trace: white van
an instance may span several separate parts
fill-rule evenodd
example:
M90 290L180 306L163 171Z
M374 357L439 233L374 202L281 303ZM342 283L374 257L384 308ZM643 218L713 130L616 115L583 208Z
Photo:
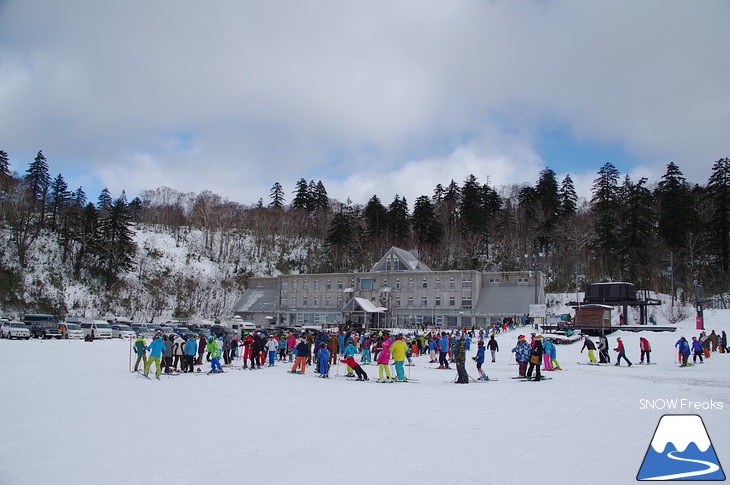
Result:
M89 320L81 322L80 326L84 333L85 337L89 335L96 339L112 339L112 330L110 325L106 321L102 320Z

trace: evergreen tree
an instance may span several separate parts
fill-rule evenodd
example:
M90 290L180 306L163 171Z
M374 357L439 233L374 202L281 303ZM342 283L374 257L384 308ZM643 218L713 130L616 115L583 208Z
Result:
M562 182L558 193L559 207L559 217L567 217L574 216L577 212L577 201L578 199L574 184L569 174L566 174Z
M51 182L51 178L49 174L47 160L40 150L26 172L25 181L28 189L35 199L43 205L45 204L49 188Z
M653 251L655 247L655 226L654 199L650 191L646 186L647 178L642 178L635 185L627 175L623 187L624 197L620 212L621 226L618 232L618 245L619 253L624 262L622 266L626 273L627 280L643 286L650 281L653 258Z
M305 179L303 178L296 183L296 188L294 192L295 196L292 202L292 208L297 209L303 209L309 211L312 204L310 194L309 186Z
M333 216L325 242L326 246L329 250L333 261L333 270L343 270L349 266L351 252L355 245L355 221L351 213L350 209L340 203L340 210Z
M419 242L431 244L439 244L443 236L443 229L436 216L434 205L428 197L424 195L417 198L414 205L412 220L412 225L414 233Z
M12 176L11 175L9 165L9 158L7 152L0 150L0 181L4 181Z
M730 269L730 158L718 159L713 166L712 171L707 187L708 194L712 205L712 210L709 222L711 238L714 253L718 260L720 270L724 273Z
M465 181L461 189L460 220L463 233L469 235L484 234L486 231L486 219L484 211L482 193L482 188L474 175L469 175Z
M277 209L283 209L285 201L283 188L279 182L275 182L270 191L270 197L271 201L268 206Z
M658 227L659 234L673 253L681 253L686 244L688 234L697 223L698 218L695 208L695 204L690 192L690 188L678 166L672 162L670 162L656 189L656 196L659 208Z
M388 211L383 205L377 195L373 195L369 200L362 213L365 224L365 233L368 237L373 238L381 237L385 234L388 223Z
M107 214L100 222L101 250L99 259L106 276L106 286L109 290L120 272L129 271L133 266L133 260L136 250L136 244L133 239L133 233L130 227L130 217L128 208L120 197L113 202Z
M109 190L105 187L101 192L98 198L97 203L97 207L99 211L103 214L108 212L111 208L112 204L112 198Z
M621 190L618 183L619 173L612 163L608 162L598 171L598 178L594 180L592 188L593 192L592 202L593 206L592 210L595 221L595 235L594 246L602 252L605 275L613 276L617 262L615 252L618 245L617 231L619 219L618 215L621 199Z
M407 240L410 234L410 227L408 206L405 197L400 197L396 194L395 198L388 208L387 220L388 234L391 242L397 245Z
M73 193L72 197L73 201L74 204L80 207L84 207L87 203L87 198L85 193L82 187L80 187Z
M68 186L63 177L62 174L58 174L51 184L50 186L49 209L51 221L50 222L51 229L56 231L58 222L61 217L62 213L70 203L72 197L72 193L68 191Z
M313 193L313 197L315 204L317 210L326 212L329 208L329 200L327 192L324 185L320 179L316 185Z
M129 204L129 208L130 216L132 221L136 222L140 221L141 214L144 209L144 205L142 201L139 197L135 197Z

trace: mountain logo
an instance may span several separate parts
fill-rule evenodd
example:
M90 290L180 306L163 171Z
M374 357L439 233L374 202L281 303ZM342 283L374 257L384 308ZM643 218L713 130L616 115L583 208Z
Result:
M697 415L665 415L661 417L636 478L640 481L647 480L661 481L680 480L724 481L726 478L701 417Z

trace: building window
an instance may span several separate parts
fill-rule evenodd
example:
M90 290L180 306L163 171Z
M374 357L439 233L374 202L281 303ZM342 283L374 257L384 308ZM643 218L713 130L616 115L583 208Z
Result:
M308 289L308 279L304 279L303 282L303 291L307 291Z
M401 285L400 287L400 280L401 279L397 278L395 283L395 287L396 289L400 289Z
M281 284L281 289L283 292L287 292L288 290L288 282L284 281L282 281Z
M342 279L338 279L338 289L341 290L343 289L343 283Z
M449 306L455 306L455 296L451 295L449 298Z
M330 295L326 295L325 300L325 305L326 307L330 307L331 305L331 297Z
M414 305L414 300L413 296L409 296L408 299L408 306L411 307Z
M320 283L318 279L316 279L314 283L315 292L320 290Z
M489 278L489 284L500 284L500 278Z
M400 307L401 305L401 298L400 296L396 296L394 300L394 306Z
M435 283L435 289L440 290L441 288L441 280L440 278L436 278Z
M451 277L449 281L449 285L450 289L454 289L456 288L455 283L455 278Z
M439 295L438 294L435 298L435 306L441 306L441 296Z
M408 288L409 290L413 290L414 288L414 280L413 278L409 278L408 281Z
M263 288L263 283L261 282L257 282L255 286L257 288Z
M297 305L297 297L295 296L293 296L291 300L290 308L295 308Z
M370 278L364 278L360 279L360 289L369 291L373 290L374 282L374 280Z
M528 284L529 282L529 278L518 278L517 281L518 284Z
M428 306L428 299L426 295L423 295L421 298L421 306Z
M424 289L428 289L428 282L427 278L423 278L422 281L422 288Z
M326 282L326 290L331 290L331 280L327 279Z
M470 296L463 296L461 300L461 306L464 308L471 308L472 304L472 297Z
M338 295L337 300L337 307L340 308L342 307L343 303L343 299L342 295Z
M319 307L319 297L320 296L316 295L314 297L314 305L315 307Z
M283 296L280 300L280 305L281 307L285 307L288 306L288 299L284 297Z
M308 298L305 294L302 298L302 306L308 306Z
M472 280L470 279L462 279L462 289L468 289L472 288Z
M292 281L292 291L295 292L297 291L297 280L293 280L295 281Z
M388 282L387 279L383 279L382 287L383 285L383 287L387 287L388 286Z

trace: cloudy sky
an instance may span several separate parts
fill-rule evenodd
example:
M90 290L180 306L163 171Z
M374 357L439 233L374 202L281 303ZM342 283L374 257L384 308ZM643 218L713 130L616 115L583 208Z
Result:
M470 173L491 184L535 183L541 168L550 167L561 178L569 172L585 196L598 169L609 160L624 174L657 182L671 160L678 164L688 180L705 184L715 160L730 156L730 53L726 32L730 16L730 1L641 0L618 1L318 0L201 1L171 0L104 2L96 0L0 0L0 149L10 154L12 168L22 174L39 149L47 156L52 174L62 173L73 189L82 185L93 201L105 185L115 195L166 186L185 192L213 191L241 203L256 203L278 180L291 197L296 179L322 180L331 197L363 203L375 193L387 204L397 193L406 197L410 206L418 195L431 195L437 183L462 182Z

